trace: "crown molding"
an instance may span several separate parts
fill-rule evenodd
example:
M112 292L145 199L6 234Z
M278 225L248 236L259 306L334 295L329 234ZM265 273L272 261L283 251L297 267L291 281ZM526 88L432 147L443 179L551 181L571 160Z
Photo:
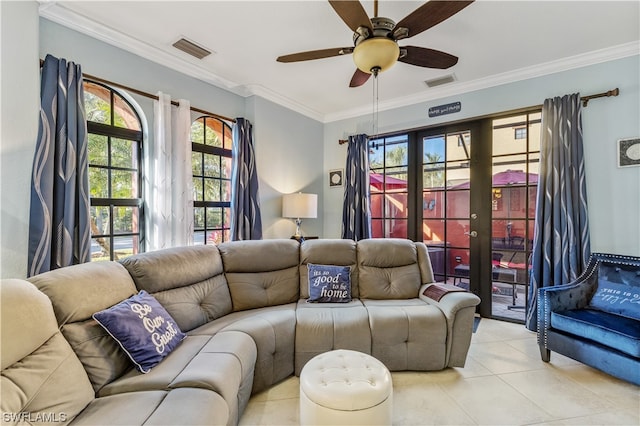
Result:
M545 63L519 69L467 82L457 82L425 91L426 92L379 102L378 111L389 110L449 97L506 84L543 76L596 64L615 60L640 54L640 40L594 51ZM325 115L323 122L325 123L358 117L371 113L371 105L343 111Z
M244 97L248 96L245 88L237 83L220 77L197 64L172 55L163 50L117 31L109 27L70 10L56 3L47 1L40 4L39 11L40 16L74 30L162 65L179 72L201 80Z
M292 100L260 85L243 85L223 78L195 63L191 62L129 36L72 11L54 1L43 0L39 2L39 15L42 17L144 58L226 90L242 97L258 96L320 122L326 123L368 115L372 109L370 105L327 114L323 114L300 103ZM412 105L533 78L640 54L640 40L624 44L511 71L467 82L457 82L444 86L428 89L424 92L380 102L378 106L378 111L383 111Z
M251 96L258 96L309 117L317 121L324 122L324 116L317 111L268 89L260 85L244 85L222 78L197 64L173 55L165 51L136 39L70 10L54 1L40 1L39 14L42 17L137 55L144 58L226 90L245 98Z
M248 96L254 95L265 99L306 116L320 122L324 123L324 115L320 112L307 106L290 99L261 85L250 84L245 86Z

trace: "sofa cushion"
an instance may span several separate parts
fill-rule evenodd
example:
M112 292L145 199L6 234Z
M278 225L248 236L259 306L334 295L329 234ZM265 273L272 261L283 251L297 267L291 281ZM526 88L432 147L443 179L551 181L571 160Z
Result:
M90 262L57 269L29 278L32 283L48 296L52 303L59 326L63 334L82 363L87 373L95 391L126 372L134 366L113 338L92 318L92 314L109 307L137 293L135 285L126 269L117 262Z
M452 337L447 334L447 321L442 311L435 306L429 305L418 298L401 300L372 300L362 299L363 303L368 312L371 331L371 355L383 362L391 371L408 370L438 370L447 367L447 340Z
M239 414L243 412L249 399L251 392L257 353L255 344L249 335L240 332L226 331L210 336L189 336L169 355L147 374L142 374L135 369L100 389L100 397L144 391L195 388L211 390L222 396L228 405L230 424L237 424Z
M79 360L58 329L57 322L49 299L32 284L22 280L3 280L0 285L1 319L0 337L2 372L0 378L0 411L4 415L2 423L22 423L33 413L32 419L45 413L54 415L50 422L68 423L94 399L92 386Z
M233 310L238 311L291 303L296 302L299 297L299 243L294 240L250 240L246 241L234 241L223 243L218 246L222 259L227 280L233 303Z
M371 354L371 334L367 310L359 299L354 299L347 303L308 303L302 298L298 303L296 311L295 366L295 374L299 375L305 364L316 355L336 349L348 349Z
M308 302L315 302L346 303L351 301L350 267L346 266L322 265L308 264L308 287L309 297Z
M417 298L422 281L416 246L412 241L401 239L368 239L357 242L357 254L359 274L359 290L361 299L404 299Z
M179 328L173 319L152 295L143 290L137 294L109 308L93 314L93 318L108 331L111 336L115 339L141 372L146 373L176 348L186 336Z
M234 312L188 332L190 336L211 335L235 331L245 333L253 339L257 348L257 356L252 393L259 392L293 374L296 316L296 304L287 304Z
M343 266L350 266L351 298L359 298L358 279L358 273L356 253L356 241L348 239L318 239L316 240L305 240L300 247L300 298L305 299L309 298L308 271L307 263Z
M73 424L90 426L101 425L143 425L147 426L158 425L223 425L234 424L229 417L229 409L223 398L215 392L210 390L197 388L179 388L181 389L146 391L139 391L113 395L96 399L74 420Z
M175 320L182 331L188 331L231 312L232 308L231 297L223 269L222 259L216 246L208 245L170 248L131 256L119 261L131 275L138 289L147 291L155 297Z
M582 337L608 346L635 357L640 357L640 321L610 313L591 309L578 309L551 313L551 327L566 333Z
M599 278L596 291L589 303L589 307L594 309L635 319L640 321L640 286L634 286L627 284L612 282L604 278Z

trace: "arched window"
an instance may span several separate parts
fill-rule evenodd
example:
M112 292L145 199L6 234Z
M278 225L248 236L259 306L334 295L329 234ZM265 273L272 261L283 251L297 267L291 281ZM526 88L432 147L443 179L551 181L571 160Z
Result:
M230 125L224 121L210 116L202 116L192 123L191 130L193 183L194 193L194 244L217 244L230 239L230 219L232 150L232 130Z
M92 261L101 260L116 260L143 251L143 244L142 153L142 145L143 137L141 119L131 104L123 97L111 88L96 82L85 80L84 85L85 110L87 119L90 199L91 215Z

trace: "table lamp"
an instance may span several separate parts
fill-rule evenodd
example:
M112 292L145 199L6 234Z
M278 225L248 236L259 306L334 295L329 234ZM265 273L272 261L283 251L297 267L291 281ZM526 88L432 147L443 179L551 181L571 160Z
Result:
M301 239L300 226L303 218L317 218L317 194L295 193L283 195L282 213L283 217L288 218L295 219L296 227L296 231L294 238Z

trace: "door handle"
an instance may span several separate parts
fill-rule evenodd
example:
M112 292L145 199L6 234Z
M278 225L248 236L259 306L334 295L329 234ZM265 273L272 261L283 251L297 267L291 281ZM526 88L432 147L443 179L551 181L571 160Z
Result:
M471 231L469 232L464 232L464 234L469 236L473 238L476 238L478 235L479 234L475 231Z

